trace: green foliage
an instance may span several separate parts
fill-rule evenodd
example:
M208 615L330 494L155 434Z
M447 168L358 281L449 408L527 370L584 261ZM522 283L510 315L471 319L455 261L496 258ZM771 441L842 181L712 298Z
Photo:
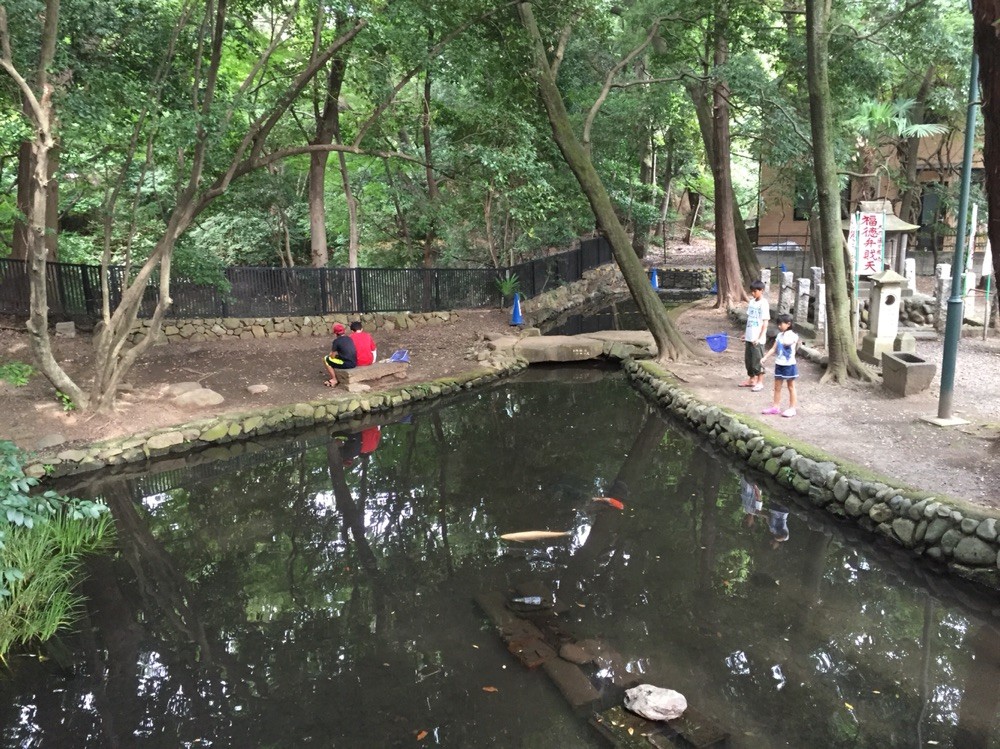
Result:
M81 554L99 548L109 534L110 518L105 505L96 502L64 497L52 491L32 493L39 480L24 475L21 452L10 441L0 441L0 657L4 656L12 646L51 637L59 627L70 621L78 600L71 592L70 579L77 569Z
M506 299L511 298L520 291L520 281L516 273L510 273L496 280L496 284L502 296Z
M21 362L16 361L4 364L0 364L0 379L7 382L16 387L20 387L26 385L35 371L34 366Z
M76 405L71 396L61 391L57 390L56 393L56 397L62 407L63 411L68 412L76 409Z

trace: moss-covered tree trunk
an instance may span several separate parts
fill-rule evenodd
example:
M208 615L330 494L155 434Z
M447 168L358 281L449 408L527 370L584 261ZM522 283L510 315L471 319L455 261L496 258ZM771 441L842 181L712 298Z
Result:
M684 339L668 317L665 308L652 288L641 263L632 249L630 241L615 212L609 196L589 157L574 132L546 55L544 43L534 18L531 3L519 3L518 8L520 17L533 45L535 75L538 82L540 95L546 110L555 141L590 204L599 228L608 239L630 292L656 342L660 361L676 359L692 354Z
M811 129L815 179L817 186L821 245L825 280L828 327L828 367L823 379L842 382L851 377L870 379L871 375L862 365L858 356L850 314L851 307L846 278L837 172L832 143L831 95L828 76L828 52L830 0L806 0L807 65Z

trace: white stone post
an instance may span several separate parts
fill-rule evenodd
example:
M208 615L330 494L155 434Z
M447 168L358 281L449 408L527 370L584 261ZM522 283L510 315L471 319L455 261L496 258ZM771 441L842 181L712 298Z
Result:
M800 278L798 284L793 322L795 326L801 328L801 326L808 323L808 313L810 298L810 291L811 283L810 279Z
M792 307L794 300L794 288L793 290L794 274L789 271L781 274L778 301L778 314L789 313Z
M827 335L828 331L827 320L825 294L825 283L821 282L817 284L816 293L816 342L823 345L827 349Z
M948 299L950 294L951 280L951 268L950 264L936 264L935 269L935 328L939 333L944 331L947 317Z
M906 258L904 262L904 275L907 281L906 286L911 292L916 292L916 258Z
M765 294L768 294L770 290L771 278L771 272L770 268L762 268L760 272L760 281L764 284L765 288Z
M975 298L977 278L975 272L970 271L965 273L964 272L963 283L964 292L963 296L964 302L963 319L974 317L976 308Z

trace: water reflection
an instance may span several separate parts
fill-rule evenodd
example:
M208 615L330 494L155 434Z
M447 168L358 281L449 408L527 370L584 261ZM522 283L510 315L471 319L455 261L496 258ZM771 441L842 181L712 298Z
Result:
M546 383L533 376L417 414L407 423L359 425L358 430L311 433L223 462L93 483L112 509L119 527L117 553L91 561L85 593L90 600L78 633L46 647L46 659L16 657L1 688L2 746L295 746L394 747L421 743L447 746L554 747L599 745L543 675L513 662L472 602L477 594L539 583L554 592L567 631L606 643L618 655L595 666L593 680L609 701L633 677L678 690L732 734L732 747L998 746L996 681L1000 660L995 618L959 605L962 593L932 578L933 587L800 509L760 476L735 472L652 413L616 374ZM529 546L502 542L500 534L529 529L570 530L570 537ZM615 497L623 509L593 498Z

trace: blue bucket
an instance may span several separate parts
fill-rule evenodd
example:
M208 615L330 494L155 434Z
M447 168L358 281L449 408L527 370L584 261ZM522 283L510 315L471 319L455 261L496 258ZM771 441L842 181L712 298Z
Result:
M716 353L720 353L726 350L728 346L728 333L720 333L706 336L705 340L711 350Z

